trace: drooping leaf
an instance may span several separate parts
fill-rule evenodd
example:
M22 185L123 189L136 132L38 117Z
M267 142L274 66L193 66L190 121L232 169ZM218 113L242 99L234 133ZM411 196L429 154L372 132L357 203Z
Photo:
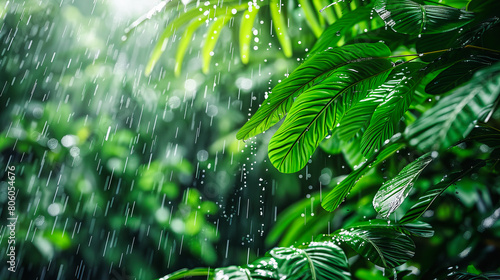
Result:
M373 202L374 209L378 212L380 216L387 219L402 203L409 193L415 181L423 170L433 159L429 152L411 163L407 165L400 171L398 175L389 181L383 184L374 197Z
M362 138L362 150L363 154L367 155L380 148L386 140L390 139L396 132L397 125L413 101L413 95L415 90L422 80L424 76L423 71L419 71L426 65L422 63L408 63L394 70L391 78L382 85L373 91L386 97L384 102L377 107L371 118L370 123Z
M400 220L399 223L403 224L415 222L431 205L448 187L456 183L461 180L465 176L474 172L485 165L485 161L479 160L472 164L470 168L457 172L451 174L443 179L443 181L427 190L418 200L407 212Z
M202 25L206 23L205 22L200 20L193 20L186 28L177 47L177 52L176 52L174 72L177 77L180 75L182 67L182 62L183 62L186 51L189 45L192 41L194 32Z
M350 273L348 267L347 260L344 251L332 242L311 242L306 248L284 247L279 247L270 251L269 255L273 257L277 262L279 275L287 276L285 278L291 280L306 279L319 280L342 279L350 279Z
M307 20L307 23L313 32L317 39L319 37L323 31L323 29L317 17L313 7L310 2L309 0L298 0L299 3L302 9Z
M333 235L333 239L338 239L349 246L359 254L366 258L370 261L377 265L388 268L393 268L402 264L414 256L415 252L415 246L413 240L405 234L397 231L385 228L373 228L369 230L353 228L351 229L341 230L341 231Z
M254 22L259 10L257 7L253 6L247 9L243 14L241 21L239 35L239 40L240 54L243 64L247 64L249 60L250 50L250 46L251 40L253 36L252 30Z
M371 155L371 156L368 160L361 164L333 189L328 194L322 201L322 206L325 210L330 211L334 211L346 198L350 191L363 175L369 171L370 169L379 164L391 156L392 154L401 149L406 145L399 143L394 140L395 143L391 142L384 147L383 147L377 152Z
M282 82L275 86L268 98L261 106L248 122L240 129L237 135L237 139L247 139L260 133L268 129L282 119L291 108L295 98L312 86L322 81L336 69L356 60L361 60L364 58L368 60L374 57L385 57L390 55L390 51L383 43L375 43L373 44L360 44L347 46L340 48L332 48L322 52L318 53L309 59L295 70Z
M145 75L149 75L165 50L168 43L169 38L180 28L186 24L194 20L214 19L216 17L226 15L227 11L231 11L233 9L241 11L249 8L247 3L236 5L238 4L232 4L228 5L225 9L212 9L211 7L218 4L220 1L213 0L208 2L208 5L204 6L207 8L191 9L184 13L168 24L161 35L159 36L158 41L154 48L146 67L145 71Z
M469 80L477 70L490 66L494 63L499 61L500 56L477 54L473 54L468 57L464 57L463 60L456 63L443 71L433 80L426 86L426 92L430 94L442 94L451 90L461 85Z
M500 93L500 63L497 63L492 66L478 71L470 81L453 91L453 93L439 100L434 107L425 112L417 121L408 127L405 132L407 138L412 146L416 146L421 150L426 151L430 149L438 149L450 146L467 136L475 125L476 121L480 119L484 114L490 110L493 103L498 97Z
M281 5L281 1L275 0L270 0L269 6L270 10L271 17L273 22L275 33L282 48L283 52L286 57L292 57L292 47L291 40L288 33L288 27L285 15L284 14L284 10Z
M270 140L268 152L271 162L280 172L287 173L297 172L305 166L319 144L328 134L329 130L333 129L337 122L338 115L347 109L352 104L364 98L370 89L378 86L385 80L392 66L391 62L386 59L374 59L369 61L355 62L339 68L320 84L312 87L297 98L289 112L284 122Z
M222 28L227 24L232 17L230 14L225 16L221 16L216 19L211 25L208 31L208 33L202 49L202 69L204 73L208 73L211 59L214 54L214 49L221 32Z
M445 6L429 5L422 5L416 2L409 0L377 0L374 5L374 9L387 25L391 27L395 32L407 34L431 34L440 33L457 29L463 26L473 20L475 14L463 10Z

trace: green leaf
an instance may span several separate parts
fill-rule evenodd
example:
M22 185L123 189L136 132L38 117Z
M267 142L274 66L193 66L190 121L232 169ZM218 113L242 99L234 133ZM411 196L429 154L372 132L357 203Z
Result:
M314 53L328 49L330 47L336 47L341 38L354 26L360 22L369 20L371 16L372 10L372 4L362 7L356 9L355 12L351 12L346 14L336 21L325 30L319 38L315 45L314 45L310 53Z
M413 223L402 224L400 223L393 223L390 221L383 219L376 219L372 220L356 223L348 227L351 228L370 230L376 228L382 228L397 231L408 235L428 238L433 236L434 232L429 224L423 222L417 221Z
M414 35L419 34L431 34L440 33L457 29L463 26L473 20L475 14L463 10L445 6L427 5L422 5L410 0L377 0L374 5L374 9L386 24L392 28L395 32Z
M359 254L366 258L370 261L377 265L388 268L393 268L402 264L414 256L415 252L415 246L411 238L400 232L385 228L373 228L369 230L352 228L350 229L343 230L333 235L333 239L337 239L349 246Z
M451 174L442 179L443 181L427 190L410 209L400 220L399 223L403 224L415 222L419 217L425 213L436 199L450 186L457 183L459 181L464 177L469 174L484 166L485 166L485 161L479 160L472 164L470 168L457 172Z
M413 95L415 90L422 80L424 76L423 71L418 71L426 65L422 63L407 63L393 70L393 76L381 86L374 90L377 94L386 96L384 102L377 107L371 118L370 123L362 138L362 150L363 154L367 155L380 148L386 140L391 138L396 131L399 122L413 101Z
M450 146L468 135L482 115L491 110L492 103L496 100L500 93L500 62L490 67L478 71L470 81L453 91L453 93L439 100L432 108L427 111L415 122L406 129L405 133L407 138L412 146L416 146L421 150L426 151L430 149L439 149Z
M159 60L162 54L165 50L168 43L168 39L180 28L193 20L199 20L204 21L204 19L212 19L216 17L226 15L226 12L235 9L238 11L248 9L248 3L238 5L232 4L227 6L226 9L212 9L211 7L220 3L214 0L209 2L209 5L206 5L206 8L195 9L191 9L186 12L182 14L174 20L169 23L160 36L157 43L154 48L145 70L145 75L148 76L152 71L154 67ZM206 15L203 15L206 11L210 12Z
M288 34L288 27L285 15L284 16L284 11L281 6L281 1L275 0L270 0L269 4L272 21L276 35L281 46L284 54L287 58L292 56L292 46L290 38Z
M423 170L433 159L429 153L427 153L403 168L396 177L385 183L379 190L374 197L373 202L374 209L384 218L387 218L400 206L411 190L414 183Z
M328 194L322 201L322 206L325 210L330 211L334 211L345 199L351 190L354 186L363 176L366 173L373 167L379 164L388 158L397 151L403 148L405 144L389 142L385 147L382 147L380 151L374 153L368 160L356 167L354 171L353 171L331 191Z
M328 134L329 130L333 129L337 122L337 117L349 108L353 104L364 98L370 89L378 86L385 80L392 66L391 62L386 59L375 59L368 61L356 62L339 68L323 82L309 89L297 98L289 112L284 122L270 140L268 153L272 164L282 173L291 173L296 172L303 168L319 144Z
M253 6L247 9L243 14L241 21L239 35L240 54L243 64L247 64L249 60L250 50L250 46L251 40L253 36L252 30L254 22L260 8Z
M351 139L362 129L366 127L370 120L375 110L384 100L384 94L376 90L374 90L366 97L358 102L347 111L344 115L339 121L339 126L335 129L335 133L339 135L340 139L347 141Z
M323 29L318 20L316 17L316 14L309 0L298 0L299 3L303 11L307 21L306 21L316 37L316 38L320 37L320 36L323 31Z
M383 43L377 43L373 44L360 44L347 46L340 48L330 48L313 56L295 70L282 82L275 86L269 97L261 106L248 122L240 129L237 135L237 139L247 139L260 133L268 129L282 119L292 106L294 99L312 86L321 82L339 68L354 61L364 59L369 60L375 57L385 57L390 55L390 51Z
M348 267L347 260L345 255L341 248L340 248L332 242L311 242L306 248L284 247L276 248L270 251L269 255L273 257L278 264L278 271L280 276L285 276L287 280L309 279L316 280L345 279L350 279L350 273Z
M174 72L176 77L180 76L182 65L183 60L187 49L189 45L192 41L194 32L202 25L206 23L205 22L200 20L193 20L186 28L177 47L175 62Z
M204 73L208 73L210 67L210 63L211 59L214 54L213 51L214 49L222 29L229 21L233 17L230 15L225 16L221 16L216 19L211 25L208 31L207 36L202 49L202 58L203 64L202 69Z
M488 66L490 66L494 63L499 61L500 56L485 55L479 54L473 54L468 57L465 57L460 61L438 74L439 75L427 85L425 89L428 94L442 94L451 90L461 85L471 79L474 73L479 70Z

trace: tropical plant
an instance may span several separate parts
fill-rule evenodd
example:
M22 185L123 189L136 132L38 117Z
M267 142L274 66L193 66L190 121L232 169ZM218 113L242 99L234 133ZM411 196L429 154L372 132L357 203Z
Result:
M326 252L340 242L383 268L394 268L412 258L415 246L409 236L432 237L429 224L418 221L450 186L472 180L485 187L499 183L497 173L499 157L498 118L497 109L500 92L500 52L497 33L500 27L499 5L497 1L470 1L378 0L368 1L332 21L319 37L304 62L274 87L258 109L238 132L238 139L249 139L269 129L283 120L269 142L268 154L271 162L281 173L296 173L309 164L318 146L331 155L341 154L353 170L348 175L328 182L333 189L324 197L321 191L293 205L281 215L275 228L268 236L270 245L281 239L280 245L287 246L271 250L266 257L246 266L176 272L165 278L175 279L200 273L212 279L290 279L329 279L318 276L327 262L345 262L345 256L332 252L313 262L314 251L320 247ZM375 167L390 163L397 166L416 155L422 155L407 165L379 188L372 201L379 219L356 223L359 215L343 222L351 225L327 235L317 234L330 229L331 216L319 210L319 203L327 211L335 211L351 192L372 189L374 177L382 176ZM414 191L413 185L426 190L406 213L402 212L408 195ZM451 174L433 171L430 181L417 179L432 164L454 170ZM309 204L312 208L307 228L298 218ZM308 269L292 270L295 258L309 264ZM293 242L307 242L312 236L327 242L320 244L314 242L295 247ZM348 264L331 267L329 273L340 275ZM276 253L293 254L289 263L278 261L283 257ZM482 216L482 220L489 230L496 221L485 221L493 216ZM469 279L466 274L455 273L455 279ZM425 272L427 276L443 275L441 270L437 272ZM476 243L467 250L484 250ZM308 22L314 31L315 22L308 18ZM479 141L485 146L475 146L474 141ZM240 44L247 42L240 34ZM479 174L485 174L484 179L477 180ZM402 275L404 269L393 273ZM302 6L305 13L310 8ZM461 161L457 170L456 161Z

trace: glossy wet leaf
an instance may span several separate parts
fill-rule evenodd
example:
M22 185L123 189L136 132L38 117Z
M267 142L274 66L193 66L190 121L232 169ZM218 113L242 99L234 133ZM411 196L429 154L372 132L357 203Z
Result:
M404 263L413 257L415 253L415 246L413 240L405 234L400 232L385 228L373 228L369 230L353 228L340 231L333 236L334 239L338 239L350 247L365 258L377 265L388 268L393 268Z
M338 123L337 118L353 104L364 98L367 94L369 89L380 85L386 78L392 65L388 59L375 59L368 61L352 63L337 69L322 83L310 88L296 99L285 120L278 130L273 136L269 144L268 152L271 162L280 172L287 173L297 172L304 167L321 141L327 136L329 131Z
M433 159L429 152L411 163L407 165L400 171L398 175L389 181L383 184L374 197L373 202L374 209L378 212L380 216L387 219L402 203L411 190L414 183L423 170Z
M303 279L327 280L332 279L350 279L350 273L348 267L347 259L343 250L332 242L311 242L306 248L282 247L276 248L270 251L269 255L273 257L278 264L278 271L279 275L286 276L286 279L294 280Z
M368 155L382 146L386 140L391 138L397 131L397 127L400 120L408 109L413 100L414 92L424 77L424 73L420 70L426 65L422 63L408 63L395 69L388 80L382 85L373 91L384 96L386 100L377 107L372 116L367 129L363 135L362 142L362 150L363 154Z
M281 5L282 5L281 1L275 0L270 0L269 7L275 33L282 48L283 52L286 57L292 57L292 47L291 40L288 33L288 26L287 21L285 15L285 11Z
M383 19L387 26L391 27L395 32L414 35L421 34L431 34L440 33L460 28L474 19L474 14L463 10L441 5L423 5L410 0L376 0L374 8L378 15Z
M406 213L400 220L399 223L405 224L406 223L411 223L415 221L426 212L432 204L448 187L457 183L464 177L474 172L485 165L485 161L476 161L470 168L457 172L451 174L442 179L443 181L432 187L424 193L412 207Z
M331 190L325 198L323 198L322 205L323 208L328 211L334 211L345 199L351 190L355 185L363 176L366 173L372 168L376 166L388 158L397 151L403 148L406 145L399 143L389 143L384 147L382 147L379 151L372 154L370 158L363 163L356 167L347 177Z

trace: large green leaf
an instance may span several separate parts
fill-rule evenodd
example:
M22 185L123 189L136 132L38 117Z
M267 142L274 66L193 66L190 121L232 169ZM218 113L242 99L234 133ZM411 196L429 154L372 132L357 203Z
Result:
M386 218L400 206L409 193L415 181L423 170L433 159L429 153L427 153L403 168L398 175L383 185L375 195L373 201L373 205L375 209L381 217Z
M500 63L496 63L495 65L478 71L470 81L453 91L453 93L439 100L434 107L425 112L417 121L408 127L405 132L407 138L412 146L416 146L421 150L438 149L450 146L467 136L481 116L490 110L493 103L498 97L500 93Z
M311 242L306 248L284 247L279 247L270 251L269 255L273 257L277 263L279 275L289 280L308 279L315 280L346 279L350 279L350 274L345 253L336 245L332 242Z
M416 221L446 189L450 186L457 183L459 181L465 176L474 172L485 165L485 161L479 160L472 164L470 168L457 172L451 174L442 179L443 181L434 186L425 192L403 217L400 219L399 223L403 224L408 223L412 223Z
M294 71L282 82L275 86L268 98L261 106L248 122L240 129L237 135L237 139L247 139L260 133L268 129L282 119L292 106L295 98L312 86L322 81L335 70L351 62L364 58L368 60L374 57L385 57L390 55L390 51L383 43L376 43L372 44L360 44L347 46L340 48L330 48L311 57Z
M395 32L407 34L429 34L440 33L457 29L470 22L474 18L474 14L463 10L445 6L427 5L422 5L416 2L409 0L377 0L374 5L374 9L387 25L391 27Z
M327 136L329 131L336 125L338 116L353 104L364 98L370 89L378 86L385 80L392 66L391 62L387 59L374 59L372 60L352 63L337 69L322 83L312 87L297 98L289 112L284 122L271 139L268 152L271 162L280 172L287 173L297 172L304 167L318 145Z
M352 228L350 229L342 230L333 235L332 239L345 243L358 253L377 265L388 268L393 268L402 264L414 256L415 252L415 245L411 238L404 233L386 228L373 228L369 229L359 228Z
M204 73L208 73L211 59L214 54L213 50L214 50L216 44L221 33L222 28L229 22L233 15L230 14L225 16L220 16L216 19L213 22L208 30L207 38L206 36L202 50L202 69Z
M334 187L322 201L322 206L325 210L330 211L334 211L345 199L351 190L354 186L363 176L366 173L372 168L376 166L388 158L397 151L403 148L404 144L399 143L395 143L389 142L386 146L381 148L379 151L372 154L370 158L363 163L358 166L338 185Z
M408 109L413 100L413 95L415 90L422 80L424 76L424 72L418 71L426 65L422 63L408 63L394 70L391 78L378 88L373 91L379 94L386 96L384 102L377 107L371 118L370 123L362 138L362 151L364 155L369 154L378 149L384 144L384 142L392 137L396 131L397 126L400 120Z

